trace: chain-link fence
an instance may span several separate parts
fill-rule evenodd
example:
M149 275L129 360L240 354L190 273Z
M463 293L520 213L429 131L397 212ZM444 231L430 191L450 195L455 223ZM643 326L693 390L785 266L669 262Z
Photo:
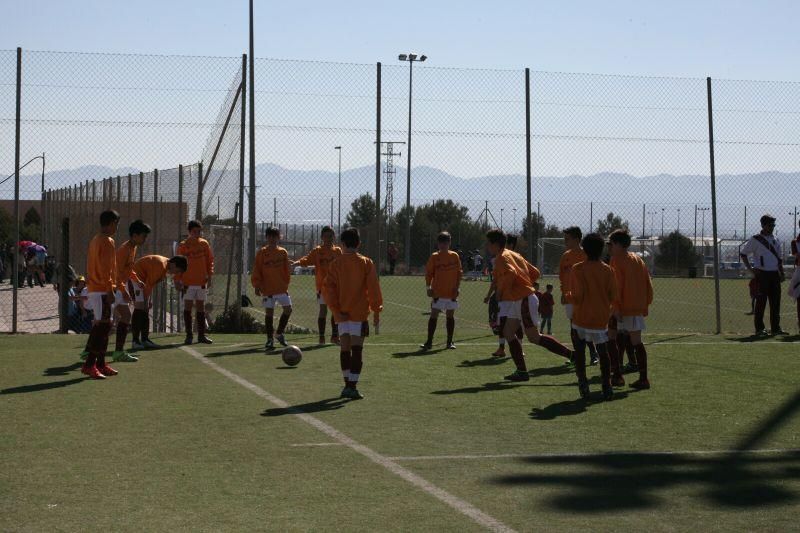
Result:
M482 302L490 274L482 236L490 226L521 235L521 249L543 271L542 290L550 283L558 295L557 263L563 250L562 229L569 226L606 233L626 226L635 238L633 248L646 260L655 279L656 298L648 325L652 333L674 334L717 331L734 332L753 330L747 273L738 257L743 240L760 230L760 215L775 214L786 257L798 222L794 198L800 173L799 84L476 69L442 68L416 62L389 65L255 59L255 187L244 174L244 95L242 59L24 52L21 91L21 163L44 151L48 162L42 190L39 175L22 172L19 198L20 240L45 241L58 262L61 220L69 217L69 261L80 266L99 211L106 207L119 208L124 220L141 215L158 232L142 252L169 255L189 219L201 215L217 259L212 301L217 314L246 294L256 301L245 272L252 256L249 221L255 222L255 247L263 245L266 226L279 226L289 255L297 260L318 244L322 226L360 228L365 252L378 263L385 300L384 333L422 332L429 307L421 274L440 230L449 230L464 265L459 328L470 335L486 333L487 313ZM0 51L0 170L14 171L16 53ZM37 288L19 290L18 320L12 320L11 286L0 289L1 329L34 330ZM314 329L317 310L313 276L298 267L291 286L295 325ZM1 239L13 245L13 178L0 185ZM178 331L178 300L164 291L160 329ZM795 325L794 301L784 297L783 308L787 329ZM710 122L713 118L716 196L712 198ZM146 171L179 162L201 161L178 169ZM554 323L565 334L566 320Z

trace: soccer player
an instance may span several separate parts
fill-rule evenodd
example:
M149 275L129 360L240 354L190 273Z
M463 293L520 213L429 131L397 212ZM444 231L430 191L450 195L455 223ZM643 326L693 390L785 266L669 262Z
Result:
M344 247L343 254L331 263L324 285L325 298L337 322L340 336L340 365L345 385L341 392L341 398L362 399L363 395L358 391L357 386L363 366L363 339L369 335L368 317L371 310L373 314L373 324L378 329L383 300L377 274L372 260L358 253L360 242L360 236L357 229L349 228L342 232L340 239Z
M134 265L133 270L140 282L133 286L134 313L131 323L131 331L134 349L157 348L158 346L149 339L149 329L150 325L149 310L151 303L150 299L155 286L169 275L175 278L186 272L188 267L188 261L186 257L178 255L170 258L158 255L146 255L137 260Z
M587 400L589 393L589 386L586 374L585 361L586 342L593 342L598 352L601 372L602 392L604 400L610 400L613 395L611 380L611 366L607 344L609 340L607 328L612 309L612 305L618 298L617 286L614 273L611 268L600 259L605 247L603 237L596 233L591 233L582 238L582 248L588 260L573 265L570 272L570 288L566 295L566 300L573 305L572 327L577 342L576 349L575 366L580 397Z
M327 305L322 293L323 285L330 263L342 253L341 248L333 244L335 237L335 231L329 226L324 226L321 231L322 244L314 248L309 254L294 262L292 266L299 265L306 267L315 266L315 281L317 293L317 299L319 306L318 322L319 338L319 344L325 344L325 332L327 317ZM331 316L331 334L330 343L339 344L339 338L337 326L333 316Z
M573 347L577 350L577 337L575 331L571 326L573 311L573 306L567 300L565 295L569 292L570 273L573 266L578 263L586 260L586 255L581 248L582 230L576 226L572 226L565 229L563 233L566 250L562 255L559 265L559 275L561 295L561 303L564 307L565 313L567 318L570 322L570 330ZM593 343L589 342L590 361L592 365L597 364L598 358L597 352Z
M496 294L502 314L506 320L503 332L516 366L516 371L504 379L512 381L528 381L529 379L521 343L516 334L521 324L529 341L565 358L570 358L571 354L569 349L550 336L540 334L538 328L538 301L534 294L533 284L539 276L539 271L516 252L506 249L506 235L501 229L487 231L487 251L495 258L494 279L496 286Z
M491 355L494 357L505 357L505 345L506 341L503 331L505 323L505 309L500 308L496 295L496 284L494 279L491 278L489 290L483 302L489 304L490 324L494 324L493 329L493 333L497 334L499 338L499 345L496 351ZM514 251L516 250L517 240L517 236L512 234L506 234L506 243L505 248ZM516 333L517 338L522 339L523 335L521 324ZM493 257L489 260L492 264L492 270L494 270L494 264L497 258Z
M632 388L641 390L650 388L647 370L647 352L642 340L642 333L645 329L645 318L648 314L648 309L653 300L653 290L652 283L647 266L641 258L634 253L628 251L632 239L626 230L615 230L609 237L611 256L611 266L615 275L619 292L617 300L614 304L614 313L619 330L625 332L628 336L626 341L632 345L634 351L639 372L639 379L630 385Z
M206 334L205 302L207 298L207 290L212 280L214 269L214 257L208 241L202 238L203 227L201 221L193 220L188 223L189 237L180 243L176 254L185 256L188 261L188 268L183 275L176 277L178 287L183 294L184 312L184 317L186 336L184 344L189 345L193 343L192 320L192 311L196 306L196 314L198 337L198 343L213 344Z
M544 334L546 328L548 336L552 333L552 319L555 301L554 302L553 290L554 288L552 284L546 284L546 291L539 296L539 310L541 318L541 330Z
M262 304L265 310L265 322L267 337L265 345L265 351L270 351L274 349L273 332L281 346L287 346L284 334L285 329L292 312L292 302L288 292L290 280L290 264L287 251L278 245L281 237L280 230L274 227L268 227L265 232L267 244L257 252L251 272L251 282L255 290L256 295L262 297ZM282 310L277 330L273 331L273 323L274 311L277 304L281 304Z
M116 338L115 349L112 353L112 360L116 362L134 362L139 359L124 350L126 338L132 318L129 305L132 300L131 295L136 287L141 288L142 283L134 269L138 247L144 244L151 230L150 226L146 224L141 220L137 219L129 225L129 240L125 241L117 250L116 254L117 274L117 290L115 291L114 318L116 325Z
M101 231L91 239L87 255L88 300L87 305L92 311L94 316L88 342L89 353L81 371L93 379L102 379L119 373L105 363L111 325L111 306L113 301L117 275L115 247L113 236L116 232L120 217L116 211L106 210L101 213L100 218Z
M426 342L419 347L424 350L431 350L439 314L444 310L446 317L447 349L456 349L453 339L455 324L454 312L458 307L457 299L459 295L462 270L460 258L456 252L450 250L452 237L446 230L437 235L437 243L438 251L431 255L426 265L425 276L428 297L432 298L431 307L431 314L429 318L427 338Z

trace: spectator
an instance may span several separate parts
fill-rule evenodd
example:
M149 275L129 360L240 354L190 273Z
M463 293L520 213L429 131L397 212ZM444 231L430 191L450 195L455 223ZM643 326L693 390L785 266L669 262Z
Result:
M79 276L72 286L68 291L68 320L69 328L77 333L88 333L91 328L93 317L91 311L87 309L85 304L88 296L88 292L84 276Z
M399 250L393 241L388 243L387 253L389 265L389 274L394 276L396 264L399 254Z
M764 319L766 305L769 300L771 329L772 335L783 335L787 334L780 328L780 303L781 293L780 286L785 278L782 261L781 242L773 235L775 227L776 218L765 213L760 220L762 228L761 232L751 237L740 250L740 254L742 261L757 281L758 287L754 317L755 335L767 335ZM753 262L749 261L752 254Z
M552 320L555 302L553 294L554 285L550 284L546 284L546 290L539 298L539 310L541 318L541 332L545 333L545 327L549 336L552 330Z

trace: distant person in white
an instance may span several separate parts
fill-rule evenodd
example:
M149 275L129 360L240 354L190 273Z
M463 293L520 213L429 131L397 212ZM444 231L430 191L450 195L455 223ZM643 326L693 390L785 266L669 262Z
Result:
M758 282L758 291L756 298L754 321L756 335L766 335L764 317L767 300L769 299L771 331L771 335L787 335L780 327L780 314L781 284L785 279L782 260L781 242L773 235L776 218L765 213L760 220L762 228L760 233L753 236L744 244L740 251L742 261ZM750 255L753 260L751 264Z

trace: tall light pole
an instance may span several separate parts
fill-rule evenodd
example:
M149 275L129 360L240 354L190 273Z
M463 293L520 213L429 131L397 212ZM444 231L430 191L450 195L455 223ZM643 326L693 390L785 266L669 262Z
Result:
M705 212L711 209L708 207L698 207L697 210L702 212L701 237L702 249L703 257L705 257L705 252L706 252L705 248L704 235L704 228Z
M677 210L677 232L679 233L681 232L680 221L680 216L681 210L679 207Z
M502 208L500 209L501 219L501 227L500 229L504 231L504 220L503 216L504 212L504 208Z
M251 193L249 197L248 214L249 239L248 240L248 254L244 257L248 257L248 264L252 264L255 256L256 248L256 175L255 148L255 109L254 105L255 99L254 68L254 27L253 0L249 0L249 55L248 59L249 63L249 126L249 182ZM241 205L239 209L244 209ZM246 126L242 123L242 127Z
M411 204L410 200L411 196L411 138L412 116L413 69L413 63L416 61L424 62L427 58L425 54L418 55L413 52L408 54L400 54L397 58L401 61L409 61L409 75L408 126L407 151L407 172L406 195L406 200L407 220L405 242L405 256L406 268L410 272L411 223Z
M661 237L663 240L664 234L664 218L665 208L662 207L661 210Z
M790 215L793 215L794 218L792 230L791 229L790 235L795 235L794 231L797 231L797 225L798 209L795 205L793 212L789 212Z
M655 211L648 211L647 214L650 215L650 236L653 237L654 235L654 216L658 213Z
M512 209L513 213L513 226L515 235L517 234L517 230L516 213L517 209L515 208Z
M337 146L333 148L338 152L338 229L337 233L340 234L342 230L341 225L341 146Z

